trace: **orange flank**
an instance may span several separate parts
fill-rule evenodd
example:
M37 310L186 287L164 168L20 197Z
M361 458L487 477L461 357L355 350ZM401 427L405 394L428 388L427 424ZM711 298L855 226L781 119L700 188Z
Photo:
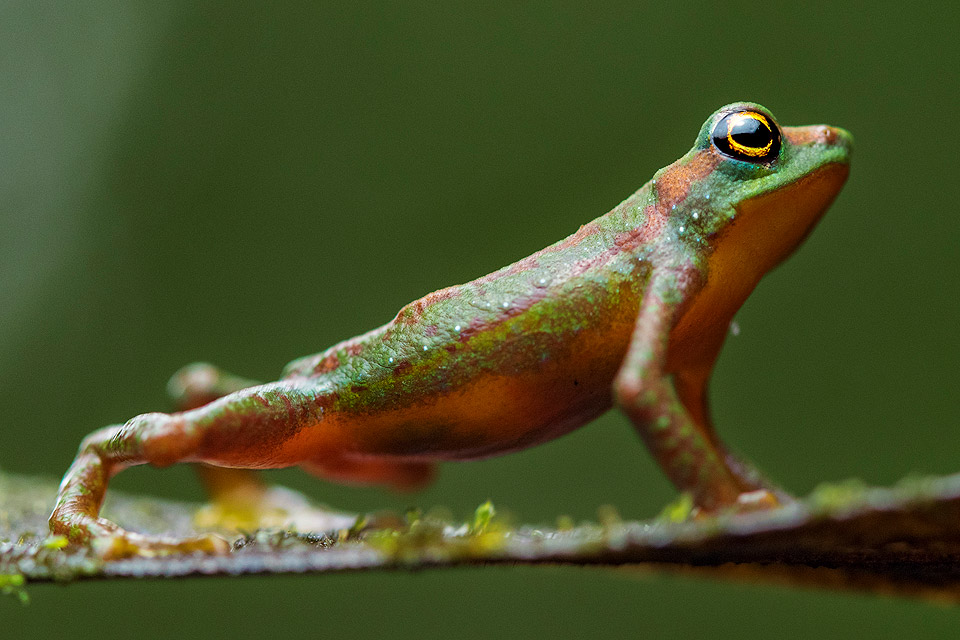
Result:
M305 429L284 445L283 457L298 463L308 455L319 465L332 458L385 458L395 460L436 460L475 459L522 449L554 438L580 426L612 406L611 384L627 350L638 301L632 300L605 317L604 323L588 327L567 339L567 348L548 361L513 372L479 372L456 390L435 392L419 397L415 403L374 411L341 411L327 414L319 428Z

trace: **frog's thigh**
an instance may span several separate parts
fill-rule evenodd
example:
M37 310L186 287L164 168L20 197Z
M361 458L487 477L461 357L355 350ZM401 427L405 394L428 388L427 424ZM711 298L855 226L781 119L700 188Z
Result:
M210 497L210 503L196 512L194 522L198 527L223 531L249 531L266 527L293 527L297 529L319 531L350 527L356 520L357 515L335 511L315 505L304 495L282 486L268 486L254 469L213 466L213 464L196 464L195 469ZM255 386L255 382L227 374L209 365L201 363L187 366L174 375L169 386L171 394L182 410L196 409L223 396ZM243 438L248 428L241 423L233 429L235 437ZM241 401L248 393L239 393Z
M384 458L355 458L340 456L320 459L300 465L308 472L324 479L342 484L355 485L384 485L400 491L410 491L422 488L432 480L435 470L435 463L416 461L407 461Z

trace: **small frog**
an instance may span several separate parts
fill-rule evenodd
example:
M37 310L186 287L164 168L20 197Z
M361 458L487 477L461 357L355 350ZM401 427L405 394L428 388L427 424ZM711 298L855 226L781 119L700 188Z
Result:
M262 385L225 374L209 365L192 365L174 376L171 386L181 410L171 414L148 413L89 434L62 482L50 523L51 530L106 557L202 551L222 554L230 545L215 535L166 540L126 531L98 515L110 478L125 467L147 463L160 468L179 462L199 463L215 504L234 502L262 510L275 501L248 469L297 466L332 481L413 489L429 482L435 462L484 458L520 450L558 437L586 423L615 405L624 411L668 477L692 504L691 517L726 511L776 508L792 498L726 449L713 429L707 406L707 383L733 316L761 278L800 244L835 198L848 176L852 139L845 130L824 125L780 128L767 108L742 101L720 108L703 123L693 148L608 213L584 225L575 234L505 268L465 284L442 289L406 305L388 324L287 365L279 381Z

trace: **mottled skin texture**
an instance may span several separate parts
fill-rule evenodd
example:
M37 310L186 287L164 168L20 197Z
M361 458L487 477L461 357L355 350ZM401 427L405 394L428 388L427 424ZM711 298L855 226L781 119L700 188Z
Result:
M725 115L755 113L777 130L771 114L757 104L739 103L722 108L704 123L693 149L607 214L581 227L575 234L516 263L475 281L437 291L404 307L389 324L288 365L278 382L260 385L224 374L208 365L189 366L173 378L170 388L182 411L171 414L145 414L89 435L64 479L50 528L107 556L225 549L223 541L211 536L185 540L159 540L127 532L97 515L110 477L128 465L200 462L214 500L263 501L265 492L247 469L298 465L331 480L414 488L428 481L435 461L479 458L521 449L556 437L578 427L616 404L627 414L670 479L693 498L695 516L727 509L773 508L790 498L724 449L710 423L706 397L707 382L732 317L764 273L781 261L803 240L837 194L848 174L851 140L845 131L823 125L782 129L782 146L762 161L725 155L711 140Z

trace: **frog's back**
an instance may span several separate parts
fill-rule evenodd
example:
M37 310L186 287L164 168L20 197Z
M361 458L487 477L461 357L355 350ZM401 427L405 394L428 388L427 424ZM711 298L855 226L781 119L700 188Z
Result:
M567 239L481 279L434 292L404 307L390 323L317 354L291 363L284 374L289 378L305 377L331 400L324 422L336 424L349 445L360 453L410 457L479 457L535 444L574 428L608 409L611 403L610 385L626 350L638 306L650 268L637 232L647 194L642 189L607 215L592 222Z

